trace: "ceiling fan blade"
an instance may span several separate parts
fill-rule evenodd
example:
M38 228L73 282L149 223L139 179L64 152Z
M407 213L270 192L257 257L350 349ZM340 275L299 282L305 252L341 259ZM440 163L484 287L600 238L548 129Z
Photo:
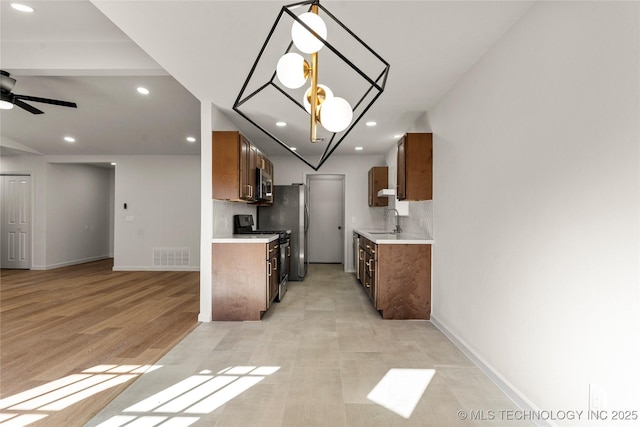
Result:
M32 113L33 114L43 114L43 111L40 110L18 99L15 99L13 104L24 109Z
M13 94L16 100L20 99L28 101L44 103L62 106L68 107L77 108L77 104L73 102L57 100L45 98L29 96L25 95Z

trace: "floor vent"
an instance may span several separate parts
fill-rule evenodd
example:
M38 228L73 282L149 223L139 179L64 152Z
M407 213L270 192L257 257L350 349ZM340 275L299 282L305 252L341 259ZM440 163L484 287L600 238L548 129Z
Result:
M153 266L190 266L190 248L153 248Z

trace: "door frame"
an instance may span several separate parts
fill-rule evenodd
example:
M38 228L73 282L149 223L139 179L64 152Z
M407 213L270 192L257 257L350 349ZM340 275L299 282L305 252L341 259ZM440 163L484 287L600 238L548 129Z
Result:
M347 253L345 247L345 238L346 196L346 175L337 173L313 173L303 172L303 179L305 183L305 199L310 208L310 200L309 195L310 181L315 179L320 180L320 179L341 181L342 187L341 185L342 194L341 201L342 205L341 214L341 251L341 258L344 271L347 271Z
M28 224L29 228L28 245L29 245L28 252L28 265L27 270L31 270L33 267L34 243L34 212L35 206L34 175L30 172L4 172L0 172L0 176L25 176L29 177L29 213ZM4 206L4 200L0 200L0 204ZM2 191L3 197L4 195L4 191ZM1 213L0 216L4 217Z

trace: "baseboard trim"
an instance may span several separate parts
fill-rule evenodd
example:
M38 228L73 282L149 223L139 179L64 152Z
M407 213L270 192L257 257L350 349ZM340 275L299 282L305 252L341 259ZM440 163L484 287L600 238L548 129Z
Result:
M211 323L212 321L212 314L210 313L199 313L198 317L198 321L201 322Z
M186 266L115 266L111 269L114 271L191 271L196 272L200 271L200 267Z
M107 255L102 255L100 256L92 257L76 260L68 261L60 263L53 264L41 266L32 266L30 270L47 270L81 264L89 262L95 261L112 258L111 256Z
M535 412L540 411L528 398L503 377L478 354L464 341L451 331L432 314L430 319L432 324L438 329L459 349L486 375L509 397L520 410ZM557 427L557 424L542 420L531 420L537 427Z

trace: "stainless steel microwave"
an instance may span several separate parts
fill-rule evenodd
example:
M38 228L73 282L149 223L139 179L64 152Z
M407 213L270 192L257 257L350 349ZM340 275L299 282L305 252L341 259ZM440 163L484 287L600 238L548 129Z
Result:
M257 168L257 199L262 200L272 200L272 190L273 186L272 182L272 178L264 169Z

